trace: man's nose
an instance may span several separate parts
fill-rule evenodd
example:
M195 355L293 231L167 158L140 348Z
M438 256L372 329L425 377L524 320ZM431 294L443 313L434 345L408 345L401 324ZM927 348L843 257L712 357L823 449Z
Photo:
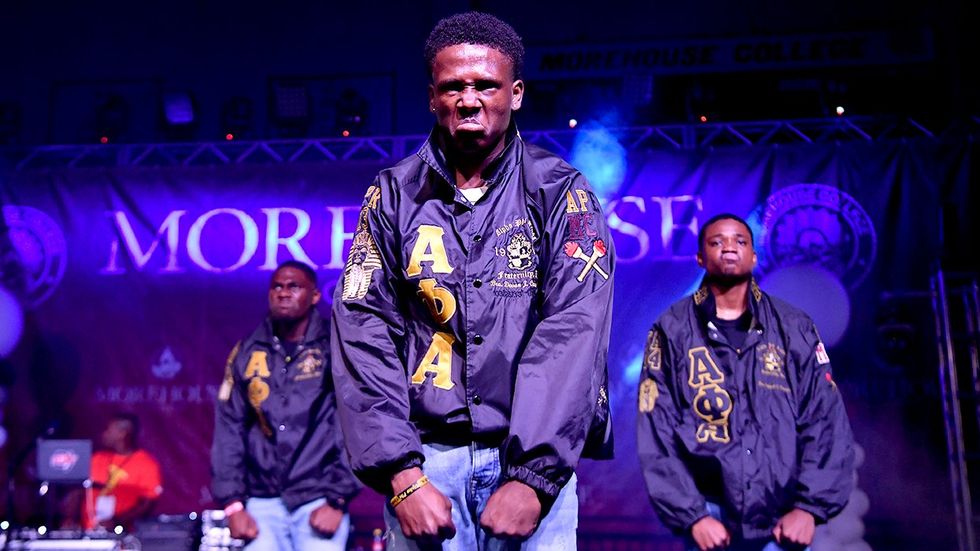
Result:
M478 95L475 89L470 87L468 87L463 90L461 97L461 106L472 109L479 107Z

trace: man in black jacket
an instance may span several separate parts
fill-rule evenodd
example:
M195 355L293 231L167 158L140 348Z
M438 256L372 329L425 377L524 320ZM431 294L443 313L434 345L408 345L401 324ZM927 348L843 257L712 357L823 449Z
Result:
M246 339L238 343L229 356L225 377L218 396L212 457L213 494L216 501L224 507L232 537L249 540L248 551L300 550L344 551L349 527L346 504L358 492L358 484L345 462L329 364L329 330L315 308L321 296L314 270L299 261L286 261L273 273L269 289L269 317Z
M578 507L574 470L580 458L600 455L609 442L606 357L610 323L614 253L600 205L582 174L553 154L523 142L511 118L523 101L522 41L509 25L491 16L471 11L439 21L425 46L430 73L429 104L437 125L418 153L381 172L367 192L333 311L333 366L341 418L353 468L365 483L392 498L386 511L389 550L415 549L418 544L441 542L442 549L498 549L510 539L529 549L574 549Z
M829 357L811 319L805 313L761 291L751 276L756 261L751 230L742 219L729 213L713 217L700 229L698 262L707 272L701 287L693 296L678 301L656 322L649 335L639 390L638 449L650 497L663 524L688 537L690 549L777 550L803 548L811 543L816 525L841 511L853 488L853 440L843 403L832 375Z

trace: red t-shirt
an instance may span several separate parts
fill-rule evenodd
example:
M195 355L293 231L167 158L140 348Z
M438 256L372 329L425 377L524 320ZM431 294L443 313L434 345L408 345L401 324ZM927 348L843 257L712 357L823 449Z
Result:
M115 517L133 508L141 498L156 499L162 492L161 478L159 464L152 455L143 450L138 450L129 455L123 455L104 450L94 452L91 463L91 478L94 486L90 491L91 499L86 499L84 520L85 528L93 528L95 524L95 500L100 496L115 496Z

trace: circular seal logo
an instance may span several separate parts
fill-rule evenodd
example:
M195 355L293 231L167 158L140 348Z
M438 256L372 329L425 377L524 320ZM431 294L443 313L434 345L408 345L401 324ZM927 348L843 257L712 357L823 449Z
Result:
M33 308L44 302L54 292L64 275L67 262L67 249L64 235L60 227L44 212L28 206L7 205L2 207L3 224L0 228L0 283L17 294L28 308Z
M764 231L760 243L765 255L760 255L764 271L795 265L818 265L832 272L850 289L859 285L872 269L876 254L876 236L872 222L867 213L853 197L834 187L820 184L798 184L781 189L767 198L762 217Z

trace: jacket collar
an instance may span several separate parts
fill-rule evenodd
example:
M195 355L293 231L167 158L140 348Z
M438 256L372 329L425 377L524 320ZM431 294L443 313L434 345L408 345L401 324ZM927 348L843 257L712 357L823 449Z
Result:
M702 280L698 289L692 297L694 302L699 321L702 327L707 327L708 323L714 319L716 314L716 304L714 295L711 292L707 284L707 275ZM751 329L761 329L760 304L763 298L763 294L754 277L749 281L747 306L752 318Z
M513 120L505 135L506 146L501 154L489 164L482 174L484 181L491 187L504 180L518 162L523 153L523 141ZM442 177L444 181L455 189L455 183L454 170L449 166L439 132L439 127L435 126L430 132L429 136L417 152L418 157Z
M306 344L328 337L327 327L325 321L314 306L311 312L310 322L307 328L306 334L300 344ZM253 333L251 338L257 342L269 344L274 343L277 339L274 334L271 318L267 316L264 321Z

